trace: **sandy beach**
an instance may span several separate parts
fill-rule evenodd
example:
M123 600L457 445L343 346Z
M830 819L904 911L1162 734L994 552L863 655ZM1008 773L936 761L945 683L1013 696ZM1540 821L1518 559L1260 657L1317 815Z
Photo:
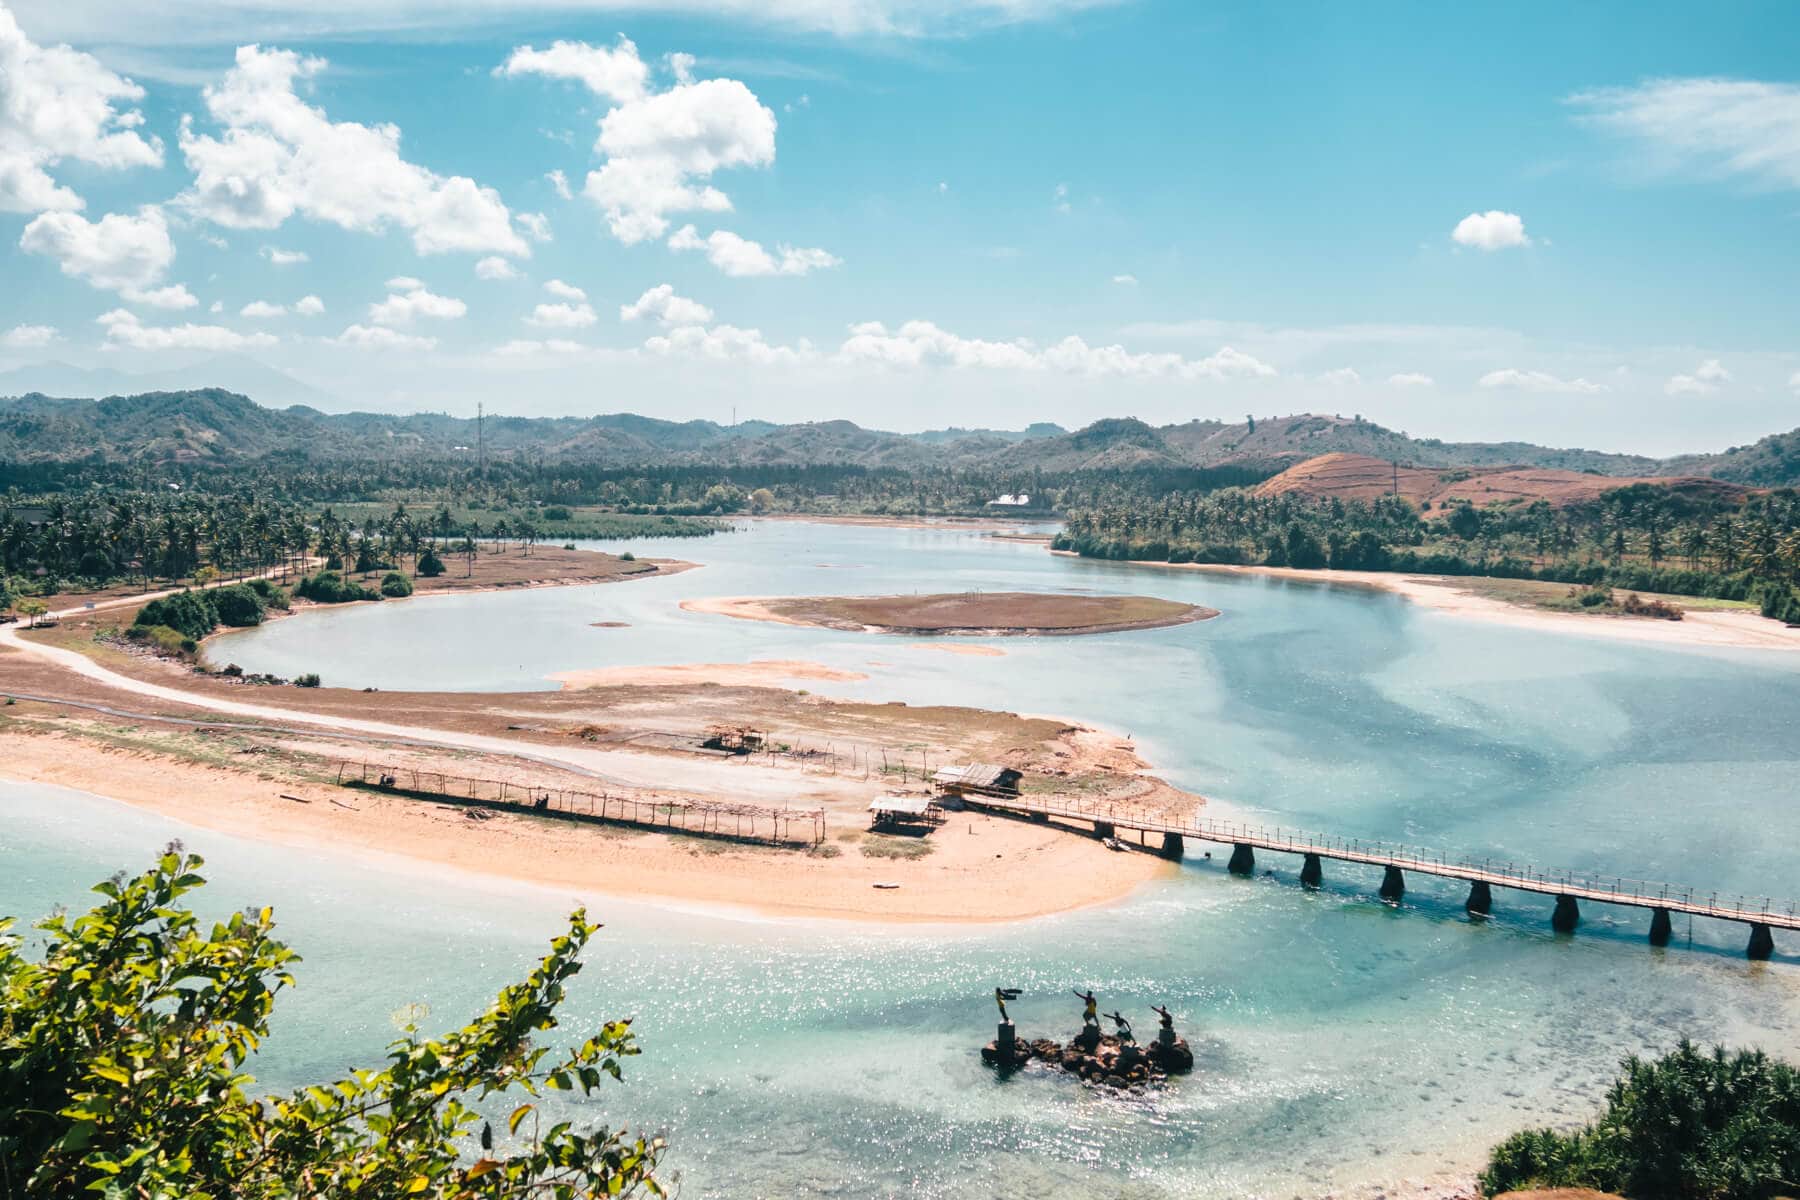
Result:
M1751 611L1687 610L1680 622L1609 614L1565 613L1525 607L1470 591L1467 582L1456 577L1363 571L1136 561L1129 565L1172 570L1273 578L1317 585L1371 588L1400 595L1415 603L1455 617L1536 630L1679 647L1800 650L1800 629L1791 629ZM1074 558L1073 551L1051 551Z
M790 681L860 681L869 678L867 674L829 667L819 663L794 660L754 660L746 663L692 664L598 668L555 673L548 677L559 682L568 690L623 686L665 686L709 682L720 684L756 686L779 686Z

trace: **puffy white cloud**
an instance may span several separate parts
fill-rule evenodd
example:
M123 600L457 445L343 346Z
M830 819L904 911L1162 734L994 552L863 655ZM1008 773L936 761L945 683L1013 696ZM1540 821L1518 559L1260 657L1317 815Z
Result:
M168 310L177 310L196 307L199 301L182 283L151 289L127 288L121 289L120 295L130 303Z
M1112 275L1111 282L1117 285L1131 286L1135 286L1140 282L1134 275L1127 273Z
M596 313L588 303L544 303L536 305L532 314L525 319L527 323L536 326L554 328L580 328L593 325L597 320Z
M83 200L72 190L57 183L48 170L67 160L110 170L161 164L162 142L139 133L143 118L139 110L118 108L118 102L136 102L145 95L139 86L115 74L91 56L65 46L38 46L26 36L8 8L0 3L0 211L31 213L82 208Z
M515 339L505 343L495 349L494 354L511 357L536 357L550 355L564 356L585 353L589 348L580 343L563 339L532 340L528 339Z
M385 300L370 305L369 316L378 326L408 326L417 318L444 320L460 318L467 314L467 306L462 300L431 293L420 280L409 277L398 277L387 282L393 290Z
M553 240L553 233L547 216L541 213L523 212L516 214L515 219L520 229L530 240L540 243L546 243Z
M1665 169L1692 166L1712 174L1737 175L1785 188L1800 188L1800 84L1701 77L1655 79L1634 87L1593 90L1572 95L1568 101L1585 110L1585 119L1593 125L1647 143Z
M303 297L295 303L293 310L296 314L306 316L319 315L325 312L325 306L319 296L310 294Z
M18 245L27 252L57 259L63 274L82 279L98 288L117 291L147 289L158 282L176 255L164 215L156 207L145 207L136 215L111 213L92 223L77 213L62 211L40 214L25 227Z
M1508 368L1489 372L1480 378L1478 383L1481 388L1519 390L1543 393L1598 394L1610 390L1606 385L1593 383L1584 378L1564 379L1545 372Z
M759 365L789 365L812 360L817 356L804 344L793 347L768 343L759 330L722 324L713 327L683 326L645 340L645 348L653 353L666 356L688 356L717 361L744 361Z
M9 348L37 348L46 346L60 339L60 332L56 327L43 324L20 324L0 336L0 345Z
M905 369L937 367L1062 373L1075 376L1202 380L1249 379L1276 375L1274 367L1228 346L1200 360L1171 353L1134 353L1118 345L1092 346L1076 335L1045 347L1028 340L998 341L963 337L928 321L910 321L892 330L879 321L854 324L837 350L827 357L803 341L791 347L767 342L759 331L731 326L681 325L645 341L645 349L661 355L685 354L703 358L789 364L828 361L836 364Z
M1522 218L1515 214L1497 210L1491 210L1484 213L1472 213L1461 220L1451 232L1452 240L1461 245L1491 251L1529 245L1531 240L1526 234Z
M303 251L288 250L272 246L264 246L261 251L262 255L274 265L279 266L295 265L309 261L309 255Z
M497 256L491 256L480 259L475 265L475 274L479 279L491 281L512 279L517 277L518 271L507 259Z
M665 283L646 290L634 303L620 306L621 321L633 321L643 318L653 319L665 326L681 326L704 325L712 321L714 315L711 309L696 301L676 295L672 286Z
M121 308L101 315L96 322L105 327L108 347L153 351L168 350L192 350L225 351L264 347L277 344L278 338L266 333L245 334L217 325L200 325L189 323L176 326L145 326L136 314Z
M360 232L379 232L393 226L407 230L418 253L498 251L523 257L530 254L497 192L463 176L444 177L401 157L398 127L334 121L296 96L295 83L313 79L327 66L324 59L251 45L238 48L235 64L220 85L204 92L207 111L224 129L219 138L195 132L191 119L184 119L180 136L181 148L196 181L181 201L194 212L226 228L274 229L295 214Z
M622 243L633 244L666 234L671 213L696 211L719 212L732 208L727 195L709 183L715 172L731 168L769 166L775 159L776 117L741 81L726 79L695 80L679 77L674 87L660 93L647 90L647 69L633 43L622 37L612 49L563 41L542 52L526 46L516 49L499 71L506 76L533 74L577 80L614 105L601 119L595 150L604 160L600 168L589 173L582 193L604 213L611 231Z
M730 231L716 230L702 239L691 223L676 231L667 242L672 250L703 250L711 263L726 275L740 277L809 274L812 270L837 266L842 260L822 249L779 246L772 256L760 243L746 239Z
M1362 380L1359 372L1350 367L1342 367L1323 372L1319 377L1320 382L1336 386L1344 386L1360 384Z
M1435 385L1435 380L1429 375L1417 372L1404 372L1390 375L1386 382L1393 386L1408 388L1420 388L1431 387Z
M648 69L633 42L621 35L614 47L599 47L580 42L558 41L543 51L526 45L515 49L504 64L494 70L494 75L502 77L516 77L529 74L579 81L595 94L618 103L627 103L641 98L647 93Z
M560 279L551 279L543 285L545 290L556 296L573 301L586 301L587 295L585 291Z
M561 169L554 169L546 173L545 177L551 184L558 197L564 200L572 200L574 195L566 175Z
M1665 393L1671 395L1705 395L1717 391L1720 384L1730 382L1733 377L1730 371L1723 366L1718 358L1706 359L1690 374L1676 374L1665 383Z
M240 316L253 319L271 319L285 315L288 311L283 305L261 300L257 300L244 305L240 310Z
M327 339L339 345L364 350L432 350L438 345L438 338L407 334L387 327L352 324L334 339Z

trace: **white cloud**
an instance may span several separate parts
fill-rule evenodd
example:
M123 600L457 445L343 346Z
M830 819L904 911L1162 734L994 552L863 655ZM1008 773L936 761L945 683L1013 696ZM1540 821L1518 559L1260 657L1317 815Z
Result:
M507 259L497 256L490 256L478 260L474 268L477 278L490 281L513 279L517 277L518 271Z
M1112 275L1111 282L1118 285L1131 286L1136 286L1139 282L1136 276L1127 273Z
M1714 78L1669 78L1648 81L1635 87L1599 89L1575 94L1568 101L1584 110L1588 123L1647 144L1658 157L1656 165L1668 170L1691 166L1709 174L1743 176L1765 185L1789 189L1800 188L1800 84Z
M1435 381L1430 375L1417 372L1404 372L1390 375L1386 382L1393 386L1405 388L1427 388L1435 385Z
M1733 378L1731 372L1723 366L1718 358L1704 360L1691 374L1677 374L1669 378L1664 389L1667 395L1704 395L1716 392L1720 384L1730 382Z
M287 310L283 305L261 300L257 300L244 305L240 310L240 316L253 319L271 319L285 315Z
M521 212L515 215L516 224L528 239L539 243L547 243L553 240L553 235L549 220L545 214L532 212Z
M176 255L162 211L148 206L135 215L112 213L93 223L76 213L63 211L40 214L25 227L18 244L25 252L56 258L64 275L82 279L98 288L117 291L147 289L158 282Z
M1796 392L1800 392L1800 371L1796 371L1788 380L1788 387Z
M460 318L467 314L467 306L462 300L431 293L421 281L408 277L398 277L387 282L392 291L385 300L370 305L369 316L376 324L390 327L410 325L417 318L445 320Z
M620 308L621 321L633 321L643 318L655 319L664 326L682 326L705 325L712 321L714 315L711 309L696 301L675 294L672 285L665 283L646 290L636 301Z
M685 225L669 237L668 244L673 251L703 250L711 263L726 275L737 277L805 275L816 269L832 268L842 261L825 250L778 245L775 254L770 254L760 243L746 239L728 230L715 230L702 240L693 225Z
M0 211L27 213L83 208L84 202L73 190L58 184L48 171L63 162L73 161L113 170L162 164L162 143L138 132L144 120L138 109L120 109L116 103L141 101L144 89L112 72L91 56L65 46L40 46L27 37L5 4L0 4Z
M758 330L723 324L711 327L683 326L645 340L645 348L653 353L666 356L688 356L717 361L745 361L760 365L788 365L811 360L817 356L804 344L794 347L770 344Z
M1342 367L1324 371L1319 377L1320 382L1335 386L1346 386L1360 384L1362 380L1360 374L1352 367Z
M319 296L310 294L303 297L294 304L293 310L297 315L310 316L319 315L325 313L325 306Z
M1528 246L1532 240L1526 235L1522 218L1515 214L1497 210L1491 210L1485 213L1472 213L1461 220L1450 234L1456 243L1490 252L1506 248Z
M544 289L553 295L566 299L576 301L584 301L588 298L585 291L560 279L551 279L543 285Z
M390 124L374 126L329 120L323 110L307 105L295 93L296 82L313 80L327 65L323 59L251 45L238 48L236 63L219 86L205 89L206 108L225 131L217 138L195 132L191 119L184 118L179 141L196 181L180 202L218 225L241 229L275 229L294 214L361 232L379 232L393 226L407 230L418 253L497 251L529 257L529 247L514 229L508 210L496 192L462 176L444 177L400 157L400 129Z
M125 288L120 291L121 296L130 303L168 310L180 310L198 306L199 300L181 283L153 289Z
M572 200L574 196L566 175L561 169L554 169L546 174L545 178L549 181L558 197L564 201Z
M622 36L612 48L600 47L581 42L557 41L543 51L526 45L515 49L503 65L495 69L494 74L501 77L516 77L531 74L578 81L595 94L618 103L626 103L640 99L646 94L648 67L641 59L634 43Z
M641 0L584 0L578 4L523 6L516 0L450 0L440 3L370 3L366 0L274 0L201 6L170 0L84 0L80 3L34 5L34 28L71 40L105 40L122 45L190 44L201 39L215 44L284 35L320 37L421 30L465 29L519 19L523 7L596 13L659 11L675 17L724 18L762 28L839 36L913 38L962 35L998 27L1053 19L1106 4L1110 0L659 0L652 6Z
M535 340L525 339L515 339L505 343L495 349L494 354L511 357L533 357L549 355L573 355L585 352L589 348L580 343L562 339Z
M1071 212L1071 206L1067 199L1069 192L1067 183L1058 183L1054 188L1052 194L1054 210L1061 214L1067 214Z
M596 313L589 304L584 302L576 304L562 303L536 305L532 314L525 319L527 323L535 326L555 328L579 328L593 325L597 319Z
M283 266L299 264L309 261L309 255L303 251L288 250L272 246L264 246L261 251L262 255L275 266Z
M96 322L105 327L108 346L152 351L179 350L229 351L276 345L279 339L266 333L243 334L222 326L187 324L176 326L149 326L142 324L137 315L125 309L115 309L98 317Z
M1487 373L1478 380L1479 386L1486 389L1509 389L1543 393L1598 394L1611 390L1605 385L1593 383L1584 378L1564 379L1545 372L1507 368Z
M622 36L612 49L562 41L545 51L520 46L498 71L505 76L536 74L579 81L614 105L601 119L594 151L604 160L600 168L589 173L582 193L603 212L613 235L628 245L666 234L670 213L730 211L730 199L709 182L717 171L739 167L766 167L775 161L776 118L741 81L727 79L678 79L673 87L660 93L648 91L647 71L634 44Z
M408 350L432 350L438 345L438 338L406 334L387 327L352 324L335 338L329 340L346 347L371 350L403 349Z
M0 336L0 345L9 348L36 348L46 346L60 339L60 333L56 327L43 324L20 324Z

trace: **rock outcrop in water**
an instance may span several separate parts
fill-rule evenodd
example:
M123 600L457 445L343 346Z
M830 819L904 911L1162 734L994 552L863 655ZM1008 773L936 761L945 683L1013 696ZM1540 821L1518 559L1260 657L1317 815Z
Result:
M1007 1062L997 1039L982 1048L983 1063L1006 1071L1017 1070L1034 1061L1068 1072L1093 1085L1119 1088L1140 1087L1165 1080L1169 1076L1189 1073L1195 1060L1187 1041L1171 1033L1145 1045L1100 1033L1096 1026L1086 1026L1067 1046L1047 1037L1034 1040L1011 1039L1011 1062Z

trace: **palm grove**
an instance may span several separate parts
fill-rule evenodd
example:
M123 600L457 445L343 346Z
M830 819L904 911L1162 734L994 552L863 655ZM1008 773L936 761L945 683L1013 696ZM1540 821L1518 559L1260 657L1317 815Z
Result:
M1800 622L1800 493L1786 488L1736 499L1691 495L1665 486L1638 484L1611 490L1595 501L1556 508L1546 502L1478 507L1463 501L1434 512L1392 495L1368 500L1311 497L1297 492L1270 495L1240 488L1169 493L1153 500L1121 492L1069 512L1057 547L1100 558L1493 576L1759 602L1765 616Z

